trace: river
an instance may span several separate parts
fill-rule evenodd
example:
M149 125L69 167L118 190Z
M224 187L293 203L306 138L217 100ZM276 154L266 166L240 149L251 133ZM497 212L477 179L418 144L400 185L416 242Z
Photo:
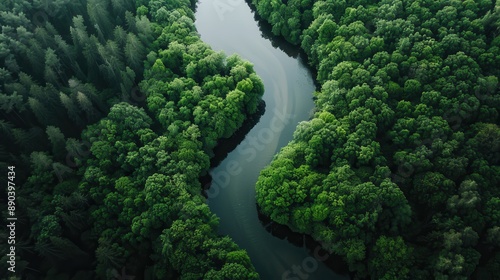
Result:
M232 238L239 246L247 251L257 271L263 280L274 279L349 279L344 275L336 274L322 262L313 258L315 250L318 258L324 257L325 252L318 252L319 245L305 247L302 239L294 241L295 245L286 239L279 238L270 233L259 219L255 199L255 184L261 170L270 163L274 155L291 140L297 124L310 118L314 105L311 95L315 89L312 76L299 56L290 57L279 48L274 47L272 42L264 37L250 7L242 0L199 0L197 7L195 24L202 40L210 45L215 51L224 51L226 55L237 54L253 63L256 73L262 78L265 88L263 99L266 105L264 114L232 151L215 167L210 172L212 179L211 188L207 191L209 208L220 218L219 232Z

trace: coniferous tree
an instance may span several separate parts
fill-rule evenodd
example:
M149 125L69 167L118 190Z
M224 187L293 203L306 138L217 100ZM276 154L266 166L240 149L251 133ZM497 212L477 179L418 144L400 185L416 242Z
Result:
M126 44L124 49L124 53L126 58L127 63L134 71L139 72L142 66L142 62L146 54L146 50L144 46L134 33L128 33L127 38Z
M45 68L44 77L45 81L46 81L55 85L59 85L60 75L62 73L61 64L61 63L55 52L55 51L50 48L49 47L46 51L45 58Z
M55 158L59 159L63 159L66 153L65 146L66 141L64 136L60 129L57 127L51 126L47 126L46 130L47 136L52 146L52 152Z
M76 95L76 99L80 108L85 114L88 122L92 122L95 118L97 115L94 108L92 103L88 97L83 93L79 91L78 91Z
M68 96L62 92L59 93L60 100L62 104L66 109L67 113L70 118L76 125L80 126L84 123L81 117L78 113L79 111L77 106L73 100L73 99Z
M37 119L40 123L41 124L45 126L51 125L55 125L56 123L53 118L51 113L41 102L34 98L30 97L28 100L28 103L32 112L33 112Z
M109 0L103 0L105 1L97 0L87 0L87 10L90 21L90 26L92 26L104 37L109 37L112 31L113 27L112 17L110 16L109 11L110 5Z

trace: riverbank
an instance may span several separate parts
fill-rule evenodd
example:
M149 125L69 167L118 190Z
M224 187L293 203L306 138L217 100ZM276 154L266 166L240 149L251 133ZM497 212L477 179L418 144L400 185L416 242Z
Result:
M266 38L269 34L263 34L249 6L243 1L232 1L233 5L227 3L226 10L216 10L221 1L202 1L198 5L195 16L196 20L195 24L202 40L210 45L215 50L223 50L228 56L236 52L244 59L251 61L257 74L262 78L265 88L263 99L266 104L265 112L260 118L259 122L253 126L243 139L239 138L223 140L223 154L231 150L223 160L210 170L212 181L211 189L207 190L208 203L212 212L219 216L219 233L230 236L239 246L247 251L261 279L285 279L293 276L298 267L311 279L343 279L347 277L335 273L321 261L314 261L314 247L311 251L308 241L296 246L291 241L274 236L263 226L256 209L255 190L255 183L261 170L270 163L275 154L292 139L293 133L298 123L309 119L313 108L312 94L315 90L312 75L297 54L289 55L291 51L283 52L277 43Z

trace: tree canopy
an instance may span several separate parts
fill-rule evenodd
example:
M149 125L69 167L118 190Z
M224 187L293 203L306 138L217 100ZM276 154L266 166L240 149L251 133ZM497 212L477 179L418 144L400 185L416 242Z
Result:
M499 154L500 97L498 93L499 63L498 1L402 1L398 0L368 1L285 1L253 0L258 14L273 26L272 32L301 47L306 54L320 86L315 95L316 113L310 121L299 124L292 142L279 153L268 167L262 171L257 184L257 201L262 212L276 222L287 225L296 231L311 235L327 249L343 256L356 276L377 279L493 279L499 272L499 244L491 242L497 227L496 216L500 177Z
M24 186L17 191L17 211L24 221L18 230L18 256L25 262L16 269L16 275L25 279L112 279L121 273L143 279L259 279L246 251L240 249L229 237L218 235L218 219L206 205L199 178L208 172L213 149L220 139L229 137L255 112L263 94L263 85L250 63L235 55L228 57L202 42L194 26L194 1L122 1L108 0L68 1L62 0L57 2L31 1L5 1L0 4L0 22L2 26L0 37L0 131L0 166L5 169L10 165L18 165L17 183ZM6 270L8 256L3 255L1 268Z

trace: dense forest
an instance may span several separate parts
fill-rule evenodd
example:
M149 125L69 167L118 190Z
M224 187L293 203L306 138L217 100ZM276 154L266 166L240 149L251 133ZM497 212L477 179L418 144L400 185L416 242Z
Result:
M218 218L210 212L203 196L199 178L207 173L217 140L229 137L252 115L256 113L264 89L251 64L235 55L229 57L214 51L200 39L193 25L195 1L159 0L18 1L8 0L0 3L0 117L0 162L2 182L15 182L15 197L14 204L17 221L15 242L16 266L11 279L123 279L129 276L135 279L258 279L257 274L246 252L242 250L228 237L217 235ZM2 254L0 267L3 276L9 265L9 256ZM7 205L7 188L2 188L2 205ZM0 238L7 241L7 228L2 227ZM1 252L9 252L9 245L2 241ZM2 207L2 216L8 218L7 207Z
M15 243L1 242L0 270L8 272L11 248L15 245L15 272L7 275L11 279L171 279L259 279L247 253L228 237L217 234L219 222L206 203L200 178L207 175L217 142L232 135L257 112L265 88L250 63L236 55L226 56L203 43L194 26L195 0L3 0L0 5L0 177L2 183L2 217L17 217ZM316 110L311 120L298 124L293 139L260 174L256 187L259 211L277 223L313 237L326 250L343 258L356 279L496 279L500 271L500 0L381 0L325 0L251 0L257 15L270 24L274 33L304 51L319 86L314 95ZM0 239L9 240L9 227L1 227Z
M315 70L320 88L315 94L316 113L310 121L300 123L294 135L294 140L281 150L269 167L262 171L257 184L257 199L261 212L275 221L314 238L326 249L343 257L356 278L390 279L498 279L500 271L500 97L498 83L500 69L500 2L485 0L422 0L412 1L390 0L355 0L297 1L253 0L254 7L262 18L271 24L273 33L300 47L307 55L310 66Z

